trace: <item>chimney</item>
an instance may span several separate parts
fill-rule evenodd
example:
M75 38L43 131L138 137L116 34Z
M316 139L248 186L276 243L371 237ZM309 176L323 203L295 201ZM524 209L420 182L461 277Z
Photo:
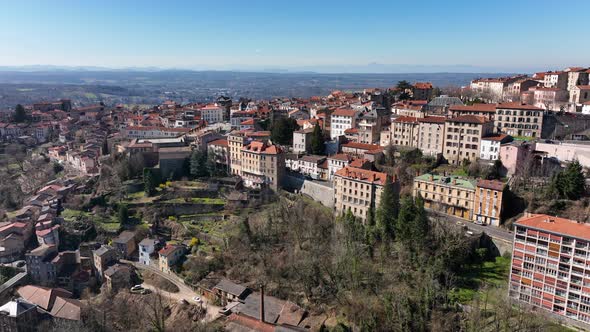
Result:
M265 321L265 316L264 297L264 286L261 285L260 288L260 321L263 322Z

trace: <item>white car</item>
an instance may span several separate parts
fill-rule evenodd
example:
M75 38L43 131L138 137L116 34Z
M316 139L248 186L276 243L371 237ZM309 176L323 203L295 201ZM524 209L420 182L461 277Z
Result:
M192 298L192 300L198 303L201 303L202 301L200 297L196 296Z

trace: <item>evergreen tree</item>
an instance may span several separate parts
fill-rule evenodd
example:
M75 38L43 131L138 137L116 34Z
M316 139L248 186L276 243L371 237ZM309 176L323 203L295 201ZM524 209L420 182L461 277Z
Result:
M398 218L397 218L395 226L396 238L405 243L410 243L413 239L413 231L414 223L417 214L416 207L413 200L412 196L405 196L401 201Z
M324 136L322 131L318 123L317 122L312 133L311 140L311 150L312 154L320 155L324 153Z
M583 173L583 169L580 163L576 160L568 165L566 169L561 177L562 184L560 185L561 191L561 195L565 198L572 200L576 200L580 198L584 195L585 191L585 177Z
M127 224L129 215L128 214L128 208L126 204L120 204L118 208L118 222L122 225L123 225Z
M152 169L148 168L144 168L143 173L144 191L146 195L150 196L154 195L156 186L156 182L155 176L153 173Z
M272 142L277 144L286 145L292 145L293 132L299 128L295 119L282 117L276 120L272 123L271 136Z
M20 123L24 122L27 120L27 116L26 112L24 108L21 104L16 105L16 106L14 114L13 119L15 122Z
M190 163L190 174L195 177L205 177L209 175L207 164L207 155L206 153L196 150L191 154Z
M377 210L376 223L376 227L383 238L384 237L394 238L395 234L395 226L399 211L399 198L395 190L393 182L388 180L383 189L379 206Z

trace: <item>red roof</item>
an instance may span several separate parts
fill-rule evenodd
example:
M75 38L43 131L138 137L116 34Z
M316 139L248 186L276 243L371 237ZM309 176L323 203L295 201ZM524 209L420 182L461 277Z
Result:
M590 85L577 85L577 88L581 90L590 90Z
M228 141L225 139L219 139L212 141L208 143L209 145L222 146L228 146Z
M244 121L241 122L240 125L254 125L255 122L253 118L249 118L251 119L248 119Z
M395 119L394 122L399 123L403 122L404 123L417 123L418 121L416 117L406 116L400 116Z
M496 180L489 180L479 179L477 182L477 187L480 187L497 191L502 191L504 188L504 183L500 181Z
M175 245L169 244L166 245L166 246L159 251L159 254L163 256L167 256L174 252L176 250L180 248L180 247Z
M533 110L543 111L543 109L534 106L529 104L517 102L511 102L507 103L502 103L498 104L496 108L499 109L504 109Z
M387 173L378 172L357 168L346 166L335 173L336 176L346 177L344 178L359 180L371 183L380 185L384 185L387 181Z
M418 122L433 123L445 123L446 119L446 117L438 116L427 116L423 118L418 118Z
M482 140L497 141L502 142L512 136L510 136L506 134L494 134L496 135L491 135L486 137L482 137Z
M432 83L428 82L418 82L414 84L414 87L418 89L432 89Z
M469 105L453 105L448 108L452 111L457 111L462 112L460 111L469 112L486 112L495 113L496 108L496 104L491 104L475 103L477 104Z
M351 117L355 116L358 112L358 111L352 109L340 108L339 108L332 113L332 116L340 116Z
M564 218L551 216L542 214L537 214L520 218L516 223L520 226L530 227L548 232L560 234L583 239L590 240L590 224L582 223L578 223L577 221Z
M352 160L352 157L347 154L341 153L337 154L335 154L327 158L337 160L349 162Z
M173 132L188 132L191 130L188 128L169 128L165 127L145 126L130 126L125 129L128 130L146 131L153 130L157 130Z
M343 132L346 134L353 134L358 133L358 129L356 128L351 128L347 129Z
M378 145L373 144L369 144L353 142L348 142L350 143L343 144L342 147L352 148L356 149L371 150L375 150L380 148L380 146Z
M242 150L243 151L253 152L263 154L271 154L275 155L281 153L282 149L279 147L275 145L270 145L265 142L257 141L253 141L248 145L243 147Z
M448 122L459 122L468 123L483 124L487 122L491 122L485 118L481 116L471 115L462 115L449 119L445 120Z

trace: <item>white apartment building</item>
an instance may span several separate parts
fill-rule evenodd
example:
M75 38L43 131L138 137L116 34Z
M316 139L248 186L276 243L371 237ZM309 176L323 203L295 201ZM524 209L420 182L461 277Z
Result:
M503 144L512 140L510 136L505 134L498 134L490 136L484 137L481 139L480 154L480 159L494 161L500 159L500 146Z
M357 110L341 108L334 111L331 115L331 121L330 136L332 140L340 136L344 136L347 129L356 128L356 120L359 113Z
M201 119L206 121L208 125L209 124L213 124L216 123L223 122L224 110L224 109L220 107L216 104L210 104L200 109L201 115Z

